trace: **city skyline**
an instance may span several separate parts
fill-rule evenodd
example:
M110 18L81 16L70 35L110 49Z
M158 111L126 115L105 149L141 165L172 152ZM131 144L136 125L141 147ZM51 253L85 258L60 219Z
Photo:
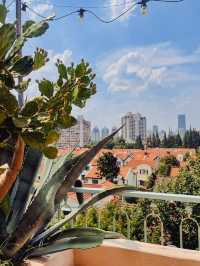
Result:
M139 9L133 11L121 19L108 25L101 23L91 16L86 15L81 25L76 16L71 16L59 23L52 23L47 33L41 38L31 40L31 45L27 45L23 51L25 55L32 53L36 47L42 47L48 51L51 61L38 73L34 73L31 77L35 80L48 76L55 80L56 74L54 65L56 58L60 58L67 64L73 61L77 62L83 57L89 62L96 73L97 93L89 100L84 109L74 108L73 113L83 115L88 120L101 127L120 124L120 117L129 111L142 113L148 119L148 128L156 124L162 129L176 128L177 122L177 114L186 113L192 127L199 128L200 124L197 110L200 93L199 89L200 79L199 75L200 67L200 36L196 33L199 20L199 11L200 5L199 1L193 1L192 6L190 1L184 1L179 4L166 4L155 2L148 5L148 16L141 16ZM60 15L65 11L55 7L57 0L45 1L42 7L39 0L35 0L31 7L46 16L55 12ZM108 19L122 12L124 6L120 7L98 10L98 15ZM37 95L36 86L31 82L31 90L27 96L31 97ZM39 19L37 16L27 11L23 18ZM82 6L82 0L77 0L76 4ZM101 0L96 0L96 5L101 5ZM153 26L153 31L149 30L149 25ZM66 23L66 27L61 26ZM105 2L114 2L110 0Z

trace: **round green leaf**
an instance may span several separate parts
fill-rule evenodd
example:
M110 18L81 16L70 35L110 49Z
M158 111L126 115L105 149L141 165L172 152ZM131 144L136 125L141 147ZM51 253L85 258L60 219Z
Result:
M56 147L50 146L48 147L46 147L43 151L44 155L48 158L51 159L55 159L57 157L58 151Z
M41 93L41 95L43 95L49 98L53 96L54 88L53 83L48 80L44 79L43 80L38 82L39 89Z
M57 131L53 131L53 130L49 132L47 137L46 142L47 145L55 143L59 139L60 135Z
M39 149L40 150L44 149L45 146L44 135L43 133L36 131L26 131L22 133L22 137L25 143L32 147L33 148Z
M30 73L33 69L33 63L34 65L33 58L30 56L25 56L21 58L14 64L14 65L11 70L16 72L20 74L21 75L26 75Z
M32 100L32 101L27 102L23 108L21 112L22 117L23 116L30 117L34 115L38 112L38 105L36 101Z
M18 118L14 117L12 118L14 125L18 128L22 128L26 127L28 122L26 118L22 117L16 117Z

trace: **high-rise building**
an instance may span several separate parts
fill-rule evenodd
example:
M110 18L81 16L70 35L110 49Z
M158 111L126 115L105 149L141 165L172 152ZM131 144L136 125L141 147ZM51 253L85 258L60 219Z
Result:
M153 125L153 131L152 131L154 135L157 135L159 133L159 129L157 125Z
M97 143L98 142L100 141L100 131L98 127L97 126L93 128L92 133L92 138L91 138L93 142Z
M109 135L109 129L107 127L103 127L101 131L101 139L103 139Z
M179 134L183 137L186 131L186 118L185 114L179 114L178 117L178 130Z
M146 117L144 117L139 113L134 114L130 112L121 118L121 122L124 126L122 129L122 136L127 142L132 143L130 142L135 142L138 136L142 137L143 143L146 139Z
M115 134L114 138L115 140L119 138L120 138L120 131L116 134ZM111 133L115 132L117 129L116 125L115 127L114 125L111 130Z
M83 118L83 116L78 116L76 125L66 129L62 129L61 132L60 138L57 144L58 147L67 147L72 148L77 146L82 147L88 144L89 144L91 135L91 123Z

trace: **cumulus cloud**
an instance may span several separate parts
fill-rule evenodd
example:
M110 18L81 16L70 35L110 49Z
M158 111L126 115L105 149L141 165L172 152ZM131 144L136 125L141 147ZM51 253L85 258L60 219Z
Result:
M51 79L49 80L55 81L58 76L57 71L55 64L57 60L58 59L62 60L66 65L69 65L71 63L72 59L72 52L69 50L64 50L63 53L55 53L54 51L50 50L49 49L48 54L49 62L42 68L38 71L32 72L30 76L31 80L32 80L30 86L29 90L27 91L27 95L25 96L31 97L36 96L38 93L37 85L35 82L35 80L40 80L44 78Z
M102 77L109 90L114 91L132 91L137 93L157 87L163 88L167 87L172 88L188 83L200 82L200 78L198 74L193 73L188 66L192 65L196 65L200 66L200 62L199 49L191 53L186 53L179 49L175 48L169 43L162 43L154 45L140 47L136 47L125 50L121 50L114 54L109 56L101 62L100 68L102 73Z

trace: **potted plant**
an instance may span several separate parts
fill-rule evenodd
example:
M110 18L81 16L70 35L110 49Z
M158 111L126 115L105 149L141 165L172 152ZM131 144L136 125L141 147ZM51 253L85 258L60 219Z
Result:
M5 23L7 11L4 5L0 5L0 126L0 265L19 264L27 257L43 255L71 248L87 248L99 245L105 238L114 238L120 235L96 229L80 229L74 228L67 230L62 230L62 226L81 211L97 201L113 193L117 193L128 189L123 187L119 187L101 193L95 196L88 202L84 203L78 211L69 215L53 226L48 227L49 222L54 215L60 203L64 198L86 166L98 152L115 134L118 130L103 140L94 147L81 155L74 157L70 154L57 158L57 150L54 144L59 139L59 129L68 128L76 124L76 119L71 115L72 107L75 105L81 108L85 106L86 102L96 91L96 86L93 82L95 75L89 65L83 59L78 65L72 64L67 67L59 59L56 64L58 77L55 82L45 79L36 82L40 95L25 102L23 106L19 106L16 96L16 92L23 92L28 88L30 81L29 74L33 71L37 71L48 62L48 56L46 51L38 48L32 56L22 56L20 51L29 38L35 38L45 33L52 18L37 22L30 20L23 25L23 34L16 39L15 28L15 23ZM45 183L29 201L30 192L38 166L41 161L41 156L49 157L49 165L54 159L54 163L57 167L50 172Z

